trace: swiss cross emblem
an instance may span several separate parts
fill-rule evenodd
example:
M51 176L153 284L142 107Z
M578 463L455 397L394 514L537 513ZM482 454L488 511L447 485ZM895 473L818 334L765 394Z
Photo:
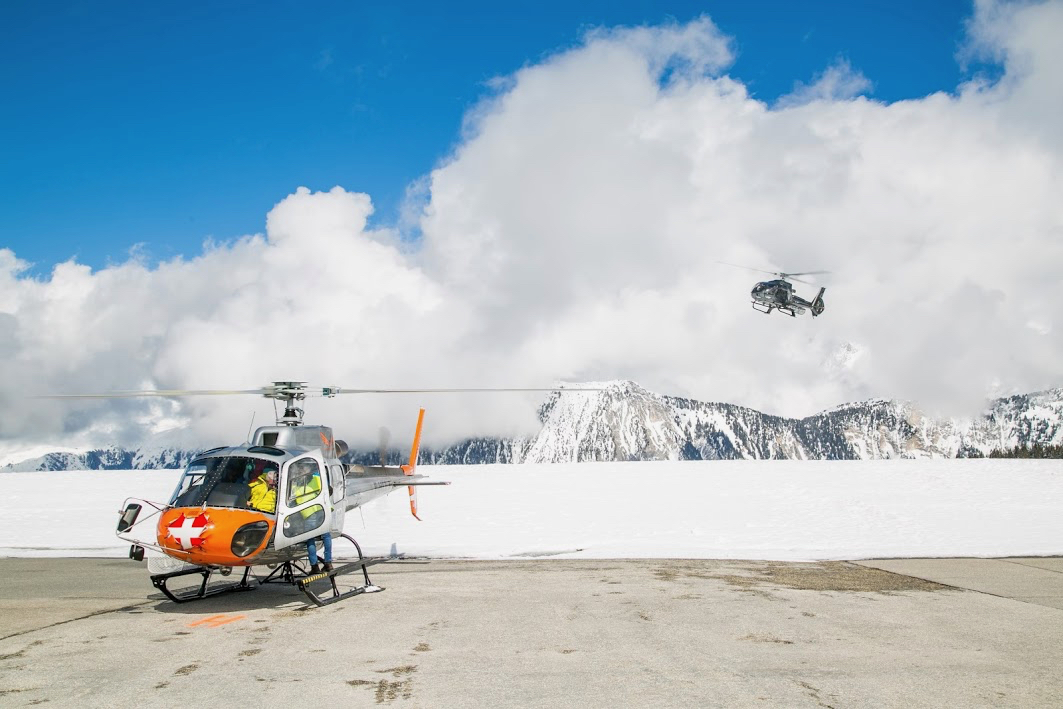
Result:
M206 514L200 514L195 517L181 516L168 526L168 535L180 544L183 550L201 547L204 542L203 533L209 523L209 519Z

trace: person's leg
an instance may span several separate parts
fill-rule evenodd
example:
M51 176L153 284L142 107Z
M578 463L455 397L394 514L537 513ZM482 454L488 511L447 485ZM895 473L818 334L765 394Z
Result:
M326 533L322 538L323 540L323 558L326 563L332 561L332 542L331 535Z
M316 547L316 539L312 539L307 542L307 546L308 560L312 566L316 566L318 563L318 559Z

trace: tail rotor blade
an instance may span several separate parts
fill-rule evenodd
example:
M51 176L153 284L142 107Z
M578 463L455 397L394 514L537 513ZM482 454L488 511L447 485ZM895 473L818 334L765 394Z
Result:
M405 475L410 476L415 473L419 451L420 441L425 411L422 407L419 412L413 440L408 464L401 466ZM421 520L418 514L418 509L416 487L409 484L408 489L411 515L420 522Z

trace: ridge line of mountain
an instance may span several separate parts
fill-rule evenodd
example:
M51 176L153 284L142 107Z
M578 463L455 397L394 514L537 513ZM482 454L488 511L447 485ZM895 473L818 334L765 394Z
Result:
M595 383L601 390L572 396L567 392L553 392L539 410L541 430L528 438L475 437L438 449L422 447L421 464L545 463L603 461L750 459L812 459L823 460L982 457L1000 449L1063 444L1063 388L1020 394L990 401L980 418L934 418L922 413L914 403L877 398L845 404L799 419L766 414L744 406L656 394L629 380ZM108 447L85 451L55 452L2 467L1 471L183 468L201 450L144 446L132 449ZM378 450L352 450L346 458L351 462L378 463ZM400 450L387 453L392 460L399 460Z

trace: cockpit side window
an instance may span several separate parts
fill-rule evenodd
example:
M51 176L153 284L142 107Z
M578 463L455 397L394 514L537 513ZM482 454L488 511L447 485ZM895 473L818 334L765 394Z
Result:
M203 483L207 470L207 463L203 460L191 462L179 482L178 487L170 501L171 506L189 506L190 500L197 496Z
M320 467L317 461L312 458L307 458L293 462L289 470L289 479L287 499L287 507L293 507L311 500L317 497L322 488Z

